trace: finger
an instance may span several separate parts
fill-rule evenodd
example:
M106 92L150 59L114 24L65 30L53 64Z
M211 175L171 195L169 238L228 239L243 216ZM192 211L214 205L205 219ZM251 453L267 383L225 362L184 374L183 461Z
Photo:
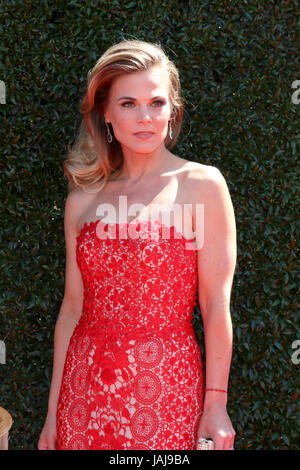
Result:
M45 438L40 438L39 442L38 443L38 450L47 450L47 442Z
M54 437L52 437L50 438L48 444L49 442L49 450L56 450L56 438Z
M226 450L230 450L233 446L233 440L231 436L229 435L230 436L226 436L224 440L223 449Z
M230 444L230 448L228 449L233 450L234 450L234 443L236 434L237 433L233 430L231 434Z
M204 438L207 439L212 437L206 432L206 431L204 427L199 427L197 433L197 442L200 438Z
M233 433L231 434L225 438L225 441L224 450L234 450L234 445L235 433Z
M218 434L213 438L214 442L214 450L223 450L224 442L224 438L220 435Z

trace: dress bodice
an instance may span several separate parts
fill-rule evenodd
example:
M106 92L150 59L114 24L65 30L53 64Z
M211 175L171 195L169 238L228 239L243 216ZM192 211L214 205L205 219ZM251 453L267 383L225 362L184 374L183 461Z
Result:
M132 329L136 331L155 330L168 335L172 331L191 331L192 314L197 292L197 253L193 239L187 239L173 227L168 227L159 221L143 221L135 223L106 224L101 219L85 223L77 238L76 259L82 275L84 294L82 314L79 327L95 331L102 330L107 326L110 332L114 329L125 334Z

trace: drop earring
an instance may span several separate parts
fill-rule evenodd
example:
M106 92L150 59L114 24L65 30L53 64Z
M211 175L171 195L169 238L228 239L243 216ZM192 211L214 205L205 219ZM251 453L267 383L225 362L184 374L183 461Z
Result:
M170 123L169 134L170 139L173 139L173 131Z
M107 142L110 143L112 142L113 138L111 132L110 133L109 122L108 124L105 120L105 122L107 129Z

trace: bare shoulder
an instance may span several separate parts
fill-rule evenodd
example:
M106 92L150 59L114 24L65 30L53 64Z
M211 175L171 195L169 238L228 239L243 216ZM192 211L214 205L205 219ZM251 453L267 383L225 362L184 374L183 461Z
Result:
M192 204L192 210L193 230L195 230L197 215L197 210L199 207L206 208L205 212L207 221L206 226L208 227L209 225L207 217L213 215L215 219L211 226L214 227L223 220L230 218L232 227L234 224L234 210L229 190L225 179L219 168L209 165L205 165L193 162L193 164L188 171L184 181L184 196L187 203Z
M201 164L196 162L190 162L190 165L188 165L184 182L185 191L189 201L194 202L199 202L199 199L203 199L212 195L212 191L220 190L223 187L227 187L225 179L221 172L217 167L210 165Z
M210 165L201 164L196 162L190 162L190 164L187 168L187 174L186 179L188 183L194 183L198 182L205 183L212 183L217 182L223 178L221 171L217 167Z
M65 202L65 212L64 217L65 227L70 228L73 230L78 232L78 220L87 204L90 202L93 195L88 193L81 188L74 188L68 195Z

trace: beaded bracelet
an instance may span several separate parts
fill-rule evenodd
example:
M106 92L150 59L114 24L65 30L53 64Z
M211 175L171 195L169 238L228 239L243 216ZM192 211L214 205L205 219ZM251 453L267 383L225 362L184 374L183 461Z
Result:
M205 389L205 392L212 391L220 392L227 393L227 391L226 390L218 389Z

